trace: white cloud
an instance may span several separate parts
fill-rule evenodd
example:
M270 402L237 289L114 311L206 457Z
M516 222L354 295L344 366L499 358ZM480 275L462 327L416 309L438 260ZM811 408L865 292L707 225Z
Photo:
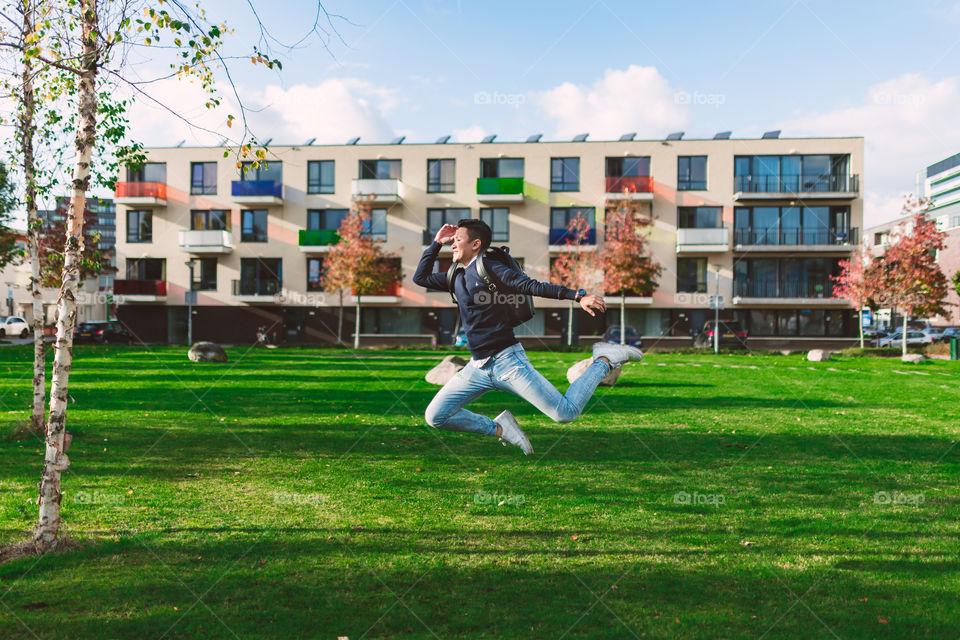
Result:
M480 125L474 123L474 125L464 128L453 130L452 137L454 141L463 143L478 142L487 135L487 130Z
M899 216L904 193L915 191L917 172L924 170L926 166L960 151L960 120L955 116L960 110L960 80L956 76L933 81L918 73L902 75L872 86L859 104L785 122L781 125L786 135L837 136L863 135L865 139L864 180L866 225L872 225Z
M567 82L549 90L532 94L532 101L555 126L555 135L561 139L588 131L593 139L613 139L624 133L635 131L642 137L658 137L686 124L688 117L688 109L684 100L684 92L672 89L656 68L632 65L625 70L607 69L602 77L589 87L580 86Z

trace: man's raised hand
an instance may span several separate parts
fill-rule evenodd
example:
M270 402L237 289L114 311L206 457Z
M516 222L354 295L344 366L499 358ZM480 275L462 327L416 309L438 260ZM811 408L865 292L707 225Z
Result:
M458 227L451 224L444 224L435 236L435 241L441 244L445 244L453 240Z
M606 309L606 304L603 297L595 295L584 295L580 301L580 306L592 316L597 316L595 311L604 312Z

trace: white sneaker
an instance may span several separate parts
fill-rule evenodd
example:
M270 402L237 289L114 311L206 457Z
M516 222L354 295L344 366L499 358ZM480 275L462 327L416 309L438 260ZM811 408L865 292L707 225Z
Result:
M598 342L593 345L593 358L606 357L614 368L621 366L623 362L632 361L640 361L643 357L642 351L638 348L627 345L618 344L603 342Z
M532 446L512 414L509 411L505 410L495 418L495 422L501 426L502 435L499 439L504 446L508 443L515 445L521 448L525 455L530 455L533 451Z

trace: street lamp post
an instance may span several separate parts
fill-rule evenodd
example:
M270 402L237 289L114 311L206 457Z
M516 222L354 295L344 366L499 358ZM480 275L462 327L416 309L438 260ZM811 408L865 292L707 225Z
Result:
M715 310L714 339L714 353L718 355L719 349L719 333L720 329L719 327L720 291L720 265L715 265L716 275L716 281L715 302L714 306Z
M192 307L194 303L194 299L195 293L193 284L194 282L194 271L196 259L191 259L185 263L189 270L189 285L185 295L188 313L187 342L188 347L192 346Z

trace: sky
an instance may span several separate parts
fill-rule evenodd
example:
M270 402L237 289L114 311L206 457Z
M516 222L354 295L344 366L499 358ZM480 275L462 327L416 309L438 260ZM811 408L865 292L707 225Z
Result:
M712 137L715 132L732 129L734 138L759 137L764 131L781 128L783 137L862 135L865 139L865 226L898 217L904 194L915 191L917 176L926 166L960 151L960 2L815 1L689 2L489 0L322 0L338 35L331 33L327 46L316 36L291 50L272 41L272 53L283 62L282 72L235 60L229 67L253 133L276 144L341 143L356 135L364 142L384 142L404 134L409 142L431 142L444 134L464 143L495 133L500 141L522 140L536 132L556 141L589 132L591 140L613 139L628 131L653 140L682 129L688 138ZM208 16L225 19L234 30L226 53L245 54L260 36L253 9L279 43L298 42L312 26L318 4L309 0L203 0ZM148 146L216 144L221 135L189 127L182 119L141 98L131 112L133 135ZM185 119L226 135L226 113L238 113L234 99L225 93L223 108L209 112L198 87L174 79L151 85L149 89ZM132 71L145 79L156 74L159 62L133 53Z

